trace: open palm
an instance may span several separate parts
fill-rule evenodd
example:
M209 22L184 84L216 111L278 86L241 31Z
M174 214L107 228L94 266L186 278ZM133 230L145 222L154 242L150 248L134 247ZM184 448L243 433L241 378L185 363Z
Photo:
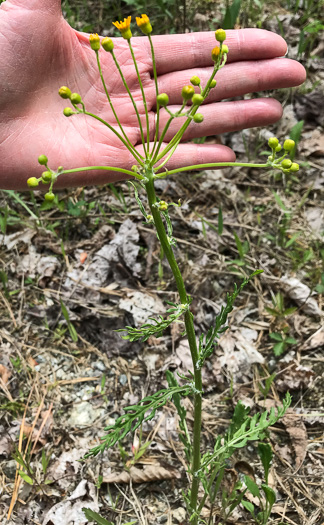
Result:
M6 0L0 7L0 159L0 188L26 188L26 179L31 176L39 176L41 169L37 163L37 156L47 154L51 168L63 165L65 169L92 165L107 165L129 169L134 163L133 157L110 130L89 116L77 115L67 119L62 112L65 105L57 93L60 85L66 85L74 92L80 93L88 111L99 115L117 129L114 117L105 96L97 69L95 55L89 45L88 35L74 31L62 17L60 0L28 0ZM285 41L275 34L261 30L248 29L228 32L229 62L217 75L218 85L200 111L205 115L203 124L190 124L184 139L273 123L279 119L282 112L280 104L276 100L263 98L230 102L220 102L223 98L237 97L249 92L297 85L304 81L305 72L298 62L280 58L286 51ZM153 37L157 63L159 91L169 93L171 110L181 102L181 89L195 73L205 85L212 69L211 50L215 44L214 33L207 32ZM118 116L131 142L140 149L141 136L135 112L109 53L101 51L100 55L106 83ZM168 164L169 168L204 162L233 161L234 153L224 146L181 144ZM153 139L155 128L155 90L148 38L139 37L132 40L146 95L149 112L149 135ZM115 52L139 110L145 134L146 130L145 117L141 94L127 42L120 38L115 40ZM84 172L59 178L60 186L102 183L123 178L123 175L104 172ZM180 124L176 119L165 138L169 141ZM168 114L161 112L161 127L165 122Z

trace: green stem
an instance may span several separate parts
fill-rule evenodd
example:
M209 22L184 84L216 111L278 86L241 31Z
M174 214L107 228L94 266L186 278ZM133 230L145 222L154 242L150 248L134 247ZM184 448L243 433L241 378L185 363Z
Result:
M117 130L115 129L108 123L105 120L98 116L90 112L83 110L85 111L80 111L81 115L82 113L89 116L90 116L95 119L102 123L110 129L119 139L133 156L138 163L142 166L143 166L143 162L137 157L134 154L134 153L129 147L127 143Z
M199 357L193 321L193 315L188 309L185 314L185 325L192 359L194 375L194 386L195 390L194 399L194 418L193 441L193 453L191 469L192 476L191 497L190 503L192 511L196 513L198 501L198 492L200 481L198 475L200 469L201 459L200 443L201 437L201 422L202 400L202 379L201 370L197 365ZM175 279L181 303L188 304L188 297L185 288L184 282L167 235L161 216L160 212L156 206L157 200L154 187L154 174L153 170L147 170L145 174L147 182L145 184L150 208L158 235L158 237ZM198 525L198 516L195 515L192 524Z
M190 124L192 119L188 118L185 122L175 135L166 148L156 157L155 161L157 162L179 143L183 136L186 130ZM215 64L212 74L207 83L202 93L204 100L208 96L210 89L210 84L220 67L220 61ZM197 105L192 107L190 111L189 116L193 117L199 108L200 106Z
M137 63L130 39L128 42L130 50L133 60L138 79L138 80L140 87L144 106L146 118L146 122L147 144L147 153L149 153L149 144L150 140L149 133L149 118L146 100L145 94L140 74L138 68ZM143 141L144 151L145 149L145 144Z
M157 75L156 66L156 62L155 57L154 48L152 40L150 33L148 36L150 44L151 50L152 59L153 67L153 71L155 86L156 96L157 98L159 93L158 86ZM156 120L156 126L152 154L152 156L155 149L158 139L159 125L160 107L158 103L157 102L157 108L156 113L157 117Z
M135 157L140 158L144 161L144 158L140 153L136 151L133 145L130 141L118 117L114 107L110 96L104 79L100 62L99 53L100 52L96 51L96 55L98 68L103 87L107 98L116 121L117 122L126 142L128 143L129 148L132 152L134 156Z
M129 88L125 78L120 67L116 57L113 51L112 50L111 54L118 70L122 81L127 92L130 98L136 114L137 116L138 121L140 130L141 137L141 141L143 145L145 154L146 156L146 150L145 145L144 134L142 125L140 117L135 100L134 99Z
M77 168L66 170L62 170L58 175L78 172L96 170L103 170L112 171L125 174L136 178L143 181L144 177L137 173L132 171L120 168L115 167L103 166L88 166L90 167L85 167Z
M179 168L172 170L168 170L168 175L174 174L180 172L201 169L205 169L221 167L230 167L235 166L244 167L267 168L272 166L268 163L260 164L242 163L232 162L221 162L219 163L210 163L194 165L187 166ZM155 175L158 177L158 174Z

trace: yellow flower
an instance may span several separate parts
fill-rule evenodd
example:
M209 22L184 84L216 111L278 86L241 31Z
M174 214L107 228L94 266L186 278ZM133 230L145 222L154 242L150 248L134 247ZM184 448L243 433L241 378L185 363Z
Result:
M141 17L136 17L136 22L138 26L145 35L147 35L151 33L152 31L152 27L149 19L147 15L143 13Z
M119 30L121 34L124 39L129 40L132 36L131 29L130 31L131 16L128 16L126 19L125 17L123 22L117 22L119 21L113 22L113 25Z
M100 48L100 39L98 35L99 34L90 34L89 39L90 45L92 49L93 50L98 51Z
M212 59L215 63L217 61L220 54L220 47L217 46L213 48L212 53Z

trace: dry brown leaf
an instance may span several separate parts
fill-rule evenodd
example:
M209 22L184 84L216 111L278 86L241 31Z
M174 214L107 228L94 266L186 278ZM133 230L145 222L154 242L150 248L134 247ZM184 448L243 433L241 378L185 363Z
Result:
M276 381L276 385L277 389L281 392L285 392L288 390L296 390L302 388L309 388L313 381L315 374L312 370L306 367L299 365L293 361L289 362L283 360L280 364L281 369L288 369L282 374L278 374Z
M306 456L307 450L307 433L305 425L303 421L302 417L295 414L288 411L282 420L282 422L286 428L286 430L290 437L295 455L295 462L296 470L300 468Z
M2 364L0 364L0 376L4 384L7 384L11 375L11 371L5 366Z
M134 466L130 468L129 472L124 471L120 473L113 473L109 475L103 477L103 483L128 483L131 481L134 483L139 483L150 482L159 480L172 479L178 479L182 476L179 471L171 467L167 469L158 464L156 465L150 465L144 469L140 469Z

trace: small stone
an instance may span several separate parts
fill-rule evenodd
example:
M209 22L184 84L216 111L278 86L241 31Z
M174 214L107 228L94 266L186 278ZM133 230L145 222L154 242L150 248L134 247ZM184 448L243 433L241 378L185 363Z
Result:
M85 401L80 403L78 403L72 410L68 422L69 426L73 427L74 426L85 426L90 425L100 416L102 411L94 408L89 402Z
M16 472L17 464L15 460L10 460L6 462L5 462L2 467L3 472L6 476L8 478L12 481L15 477Z
M179 508L173 511L172 514L174 520L179 523L183 523L186 518L186 512L184 508L180 507Z
M119 380L120 384L124 386L127 382L127 376L125 374L121 374L123 375L120 375Z

